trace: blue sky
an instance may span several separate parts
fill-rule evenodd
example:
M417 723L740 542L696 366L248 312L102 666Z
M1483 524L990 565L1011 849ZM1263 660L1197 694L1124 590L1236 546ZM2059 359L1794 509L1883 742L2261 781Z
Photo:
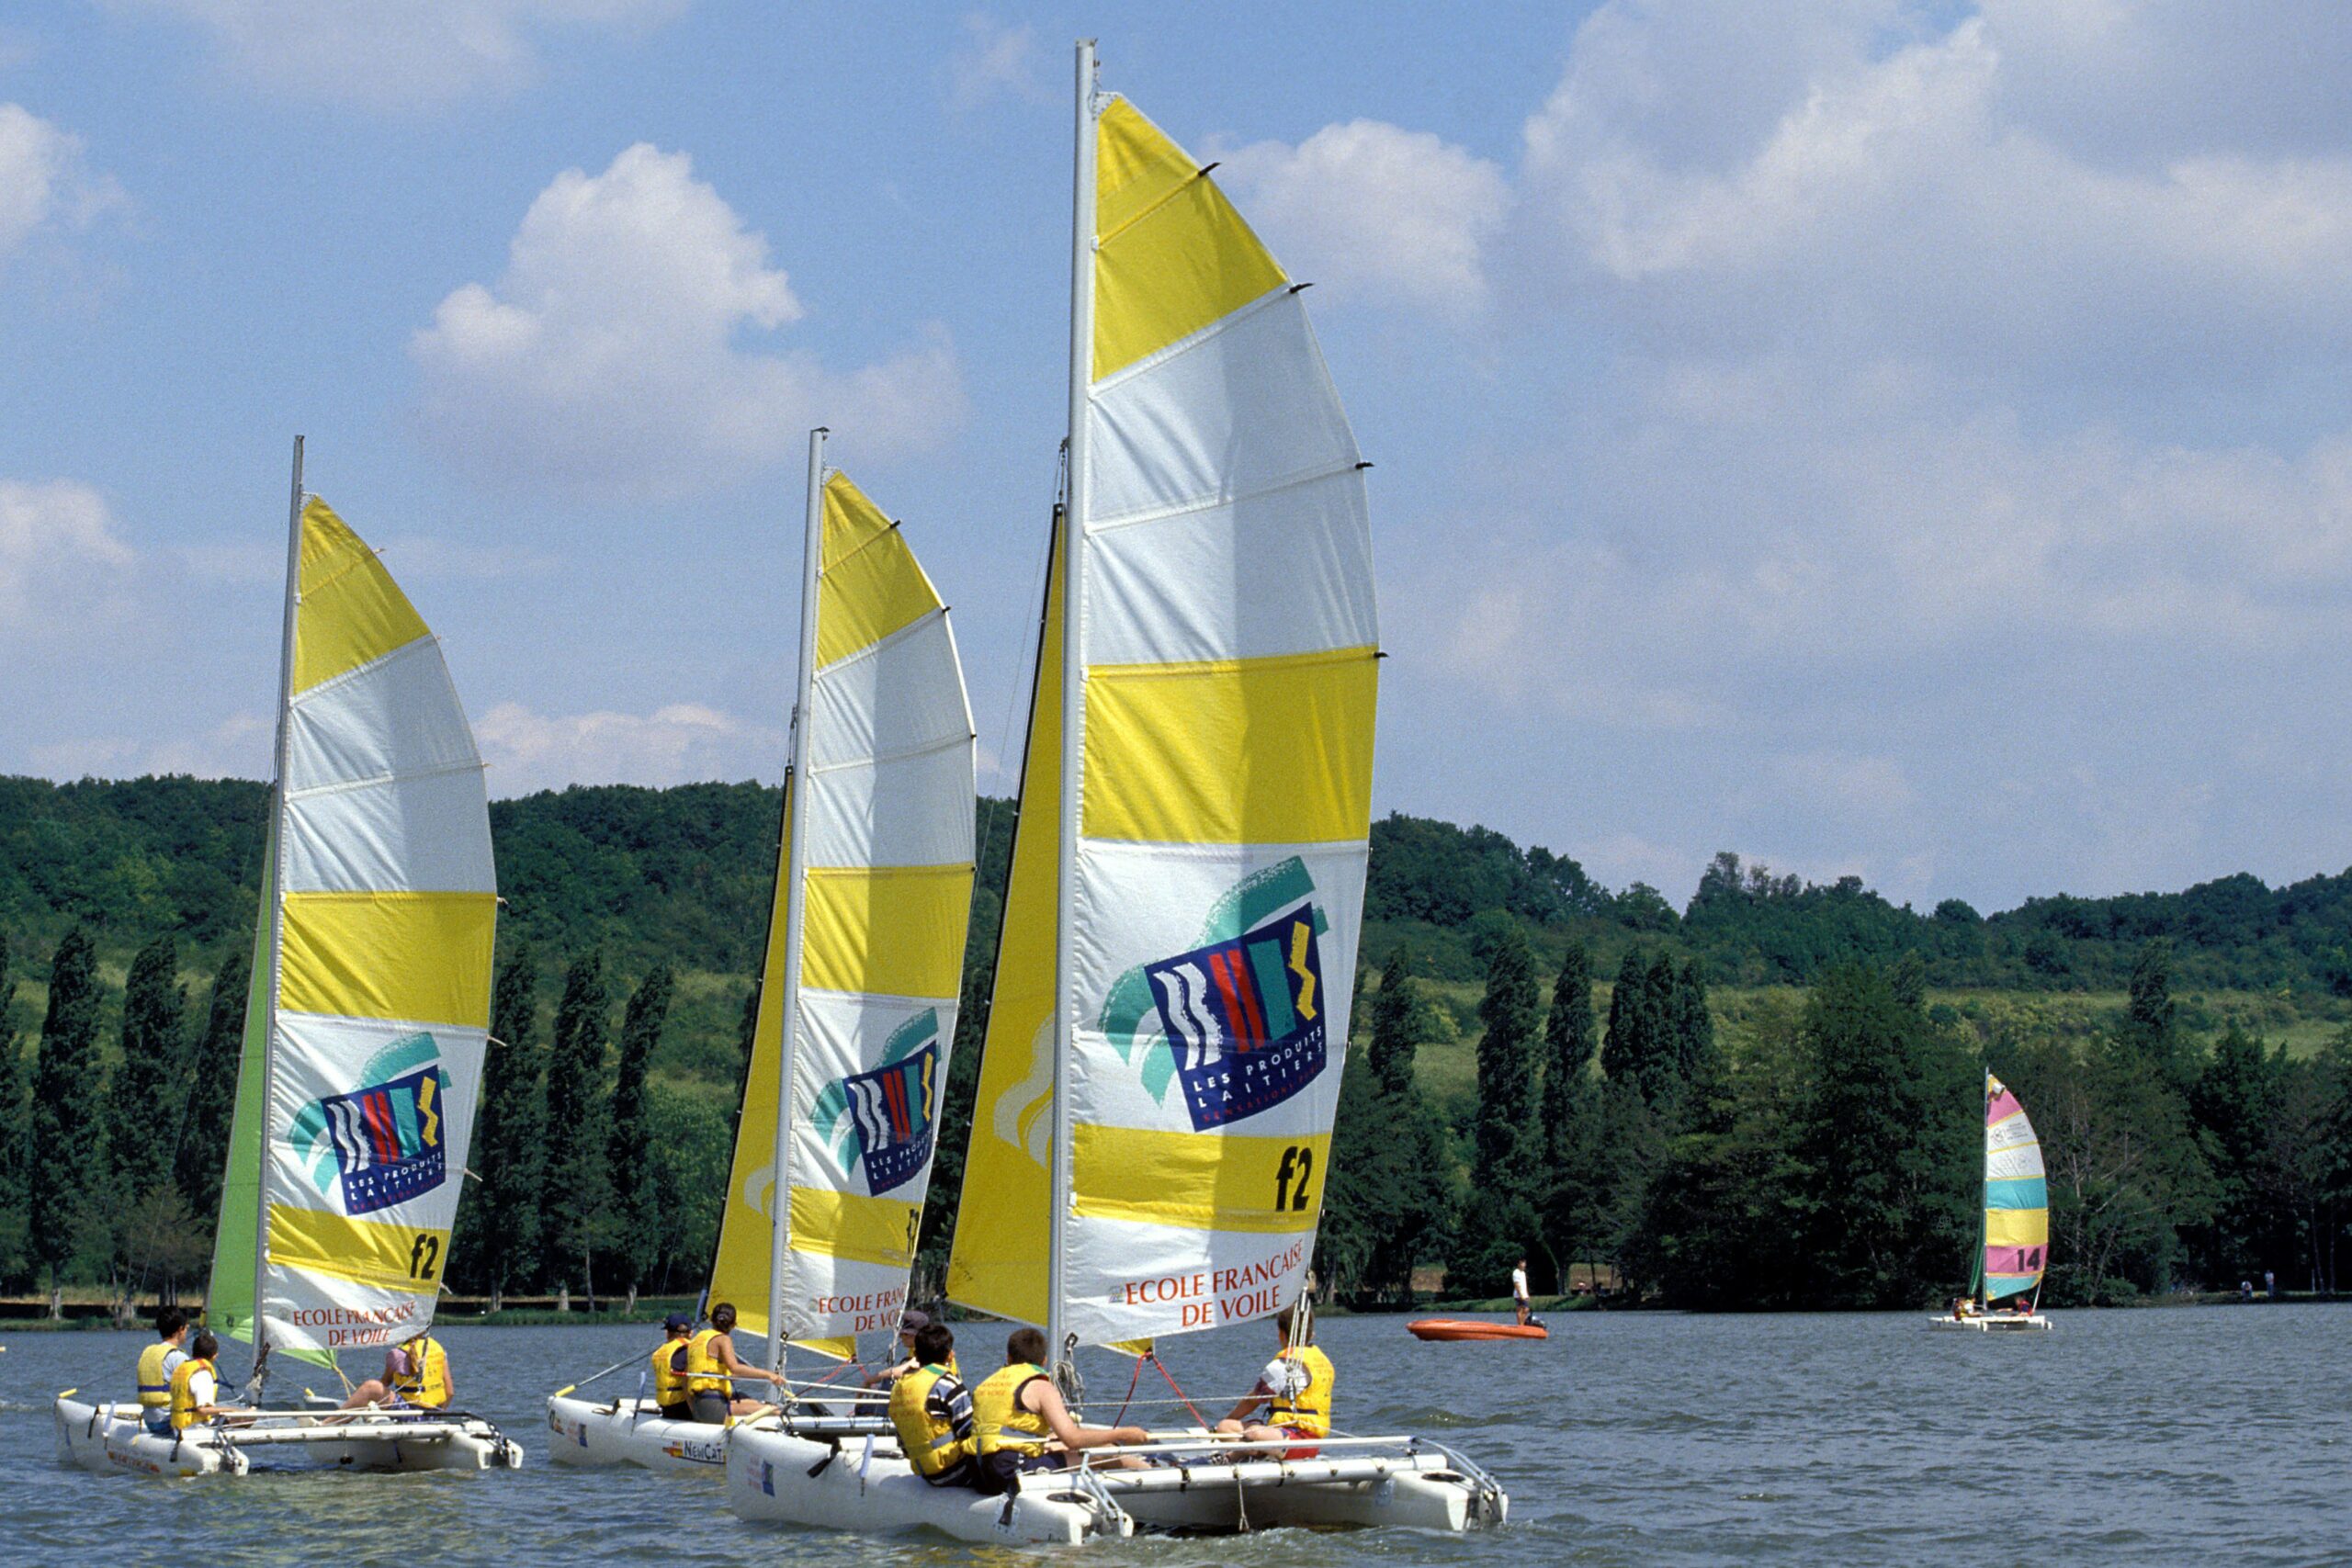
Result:
M1105 80L1205 157L1313 297L1372 476L1386 647L1376 806L1487 824L1683 897L1718 848L1820 879L1850 872L1911 901L2169 887L2241 869L2288 880L2352 862L2344 626L2352 604L2352 15L2335 6L2038 0L1453 6L789 7L700 0L36 0L0 19L0 772L265 773L289 443L308 434L311 483L379 547L439 632L502 794L578 781L777 777L789 695L804 430L830 423L835 459L908 525L956 615L985 757L1012 752L1064 400L1069 39L1100 35Z

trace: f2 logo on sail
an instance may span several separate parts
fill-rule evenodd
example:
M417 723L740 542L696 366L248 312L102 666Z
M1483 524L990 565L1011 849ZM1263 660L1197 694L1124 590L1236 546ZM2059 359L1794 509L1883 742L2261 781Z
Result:
M412 1279L425 1281L434 1280L442 1244L438 1236L424 1233L417 1233L414 1237L411 1251L409 1274Z
M1314 1166L1314 1150L1305 1145L1290 1145L1283 1150L1276 1175L1275 1212L1306 1212L1311 1201L1309 1180Z

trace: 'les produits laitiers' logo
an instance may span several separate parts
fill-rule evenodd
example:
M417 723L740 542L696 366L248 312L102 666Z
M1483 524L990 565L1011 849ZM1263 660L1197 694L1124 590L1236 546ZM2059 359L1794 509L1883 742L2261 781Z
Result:
M1139 1065L1146 1089L1160 1099L1171 1080L1180 1082L1194 1131L1207 1131L1256 1114L1289 1099L1319 1077L1328 1061L1327 1004L1318 940L1328 924L1303 862L1294 856L1250 877L1220 899L1206 922L1198 947L1129 970L1114 987L1102 1016L1103 1029L1132 1061L1156 1021L1165 1048L1148 1054Z
M304 1108L292 1123L290 1142L310 1160L311 1179L322 1193L333 1192L339 1178L344 1213L356 1216L389 1207L438 1188L447 1177L444 1122L449 1081L431 1035L420 1032L397 1041L373 1057L361 1076L364 1086L349 1092L325 1095Z
M912 1180L927 1167L933 1145L940 1025L936 1010L926 1010L896 1028L884 1044L882 1066L832 1081L818 1097L813 1123L828 1141L837 1163L846 1171L854 1160L862 1163L868 1192L877 1196Z

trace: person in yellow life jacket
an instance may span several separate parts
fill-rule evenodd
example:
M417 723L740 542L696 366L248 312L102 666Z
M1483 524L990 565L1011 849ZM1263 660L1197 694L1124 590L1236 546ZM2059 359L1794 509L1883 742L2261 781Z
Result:
M167 1436L171 1433L170 1412L173 1374L187 1357L183 1346L190 1328L186 1312L175 1306L164 1306L156 1314L157 1340L143 1348L138 1361L138 1400L144 1427L155 1435Z
M219 1350L218 1339L209 1332L198 1334L187 1355L174 1371L169 1387L167 1411L168 1432L175 1433L229 1413L215 1402L219 1397L217 1374L213 1359Z
M446 1408L455 1396L454 1382L445 1348L425 1331L421 1331L388 1350L381 1378L368 1380L356 1386L340 1408L356 1409L371 1405L435 1409Z
M1302 1312L1280 1314L1273 1319L1283 1348L1262 1371L1253 1392L1237 1404L1216 1430L1255 1443L1285 1439L1318 1439L1329 1436L1336 1374L1329 1357L1314 1344L1311 1316ZM1314 1457L1318 1450L1309 1442L1282 1450L1281 1458L1295 1460ZM1246 1418L1261 1404L1270 1404L1267 1422L1250 1424Z
M1006 1365L972 1391L974 1427L978 1448L980 1473L975 1486L985 1495L999 1495L1018 1492L1023 1472L1068 1467L1075 1450L1149 1440L1148 1432L1137 1427L1098 1427L1080 1426L1069 1415L1061 1393L1041 1364L1047 1351L1045 1336L1035 1328L1022 1328L1008 1338ZM1142 1468L1144 1461L1136 1455L1122 1455L1116 1462L1123 1468Z
M731 1304L720 1303L712 1307L709 1327L693 1333L687 1341L686 1378L693 1419L707 1424L725 1424L729 1418L757 1416L771 1407L755 1399L730 1397L736 1380L763 1380L780 1386L781 1374L743 1362L737 1355L730 1335L738 1317Z
M892 1383L888 1410L902 1450L914 1471L934 1487L976 1485L978 1472L972 1397L955 1371L954 1337L945 1325L926 1320L913 1336L916 1368Z
M672 1314L664 1320L665 1341L650 1355L652 1393L662 1416L666 1419L686 1421L694 1419L686 1379L687 1342L693 1331L693 1320L682 1314Z

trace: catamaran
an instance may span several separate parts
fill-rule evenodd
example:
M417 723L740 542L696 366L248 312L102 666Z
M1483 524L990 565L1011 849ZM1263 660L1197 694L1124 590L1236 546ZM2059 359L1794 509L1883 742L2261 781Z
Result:
M858 1335L898 1335L929 1178L956 1023L974 869L975 733L948 613L900 531L843 473L825 468L823 430L810 436L798 685L779 859L753 1042L707 1304L734 1304L741 1333L768 1341L767 1366L786 1373L788 1344L852 1366ZM716 1472L724 1461L725 1427L662 1417L657 1401L629 1386L599 1401L569 1388L549 1398L550 1457L560 1463ZM811 1382L786 1391L786 1415L769 1423L806 1437L888 1434L880 1396Z
M1045 1329L1056 1378L1077 1407L1076 1350L1262 1322L1296 1306L1305 1286L1326 1181L1364 890L1378 648L1363 463L1293 282L1198 164L1126 101L1098 93L1091 42L1078 47L1069 429L1006 904L948 1284L949 1298L974 1312ZM1218 1530L1277 1524L1404 1524L1455 1530L1504 1518L1503 1491L1472 1462L1423 1438L1329 1436L1297 1458L1293 1444L1223 1440L1196 1427L1085 1453L1086 1464L1034 1474L1010 1497L927 1484L887 1436L821 1439L775 1421L735 1427L725 1445L729 1507L746 1518L866 1531L929 1527L968 1540L1074 1541L1158 1527ZM966 1325L970 1375L992 1370L994 1344Z
M203 1324L254 1347L248 1396L259 1403L276 1358L335 1369L338 1353L379 1351L430 1328L459 1196L485 1047L497 900L482 765L436 639L373 552L322 499L304 493L300 438L296 439L271 818L230 1141ZM490 1422L455 1408L324 1411L309 1404L188 1425L166 1437L147 1430L138 1404L80 1400L71 1389L54 1402L62 1458L89 1469L170 1475L243 1474L261 1457L310 1465L409 1470L519 1467L522 1451Z
M2038 1137L2020 1102L2009 1089L1988 1071L1984 1090L1984 1159L1982 1225L1970 1292L1956 1303L1954 1311L1929 1319L1933 1328L1988 1332L2048 1330L2052 1322L2037 1309L2047 1265L2049 1232L2045 1169ZM1995 1303L2011 1303L1996 1310Z

